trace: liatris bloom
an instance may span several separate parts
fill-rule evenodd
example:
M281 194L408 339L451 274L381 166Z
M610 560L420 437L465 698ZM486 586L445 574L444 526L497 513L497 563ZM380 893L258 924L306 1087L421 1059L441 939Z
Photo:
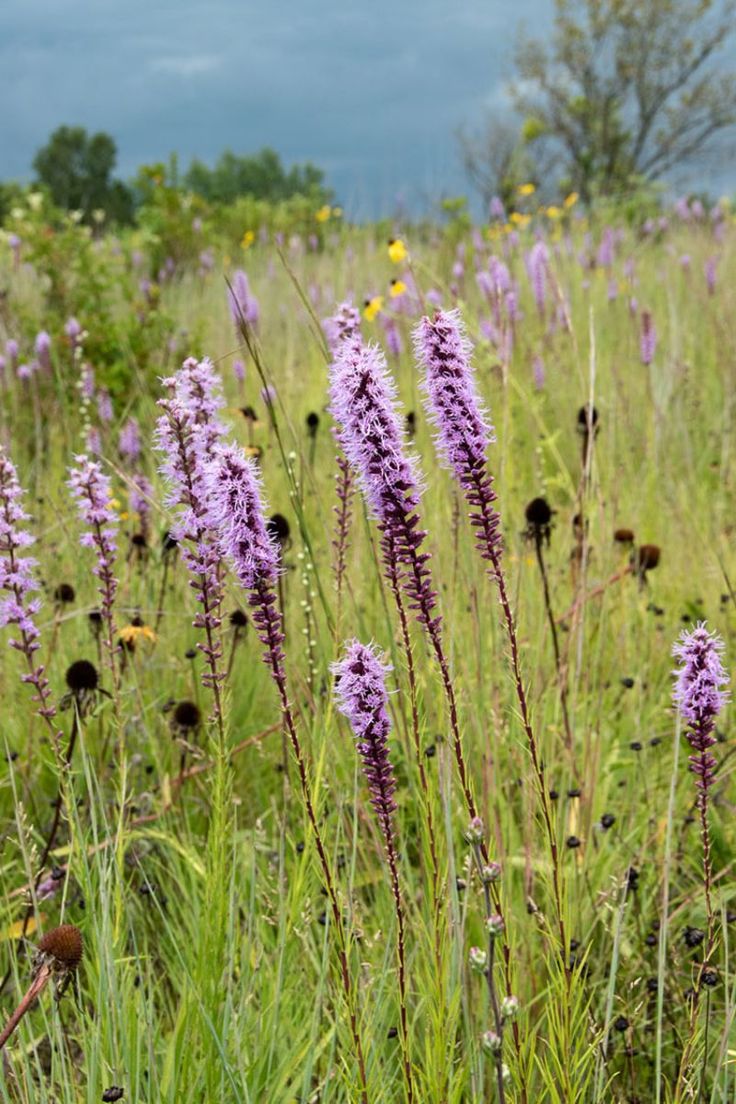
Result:
M17 340L11 338L6 341L5 349L11 371L15 371L18 365L19 355L19 344Z
M40 647L40 633L34 621L42 603L32 594L40 589L34 575L36 560L18 553L34 544L34 539L22 525L30 519L20 502L23 494L14 465L4 449L0 445L0 591L9 595L0 601L0 627L16 624L21 639L10 639L9 646L22 653L26 659L28 671L22 680L33 686L39 714L49 722L56 712L51 703L43 665L36 665L33 657Z
M472 509L471 522L478 535L478 547L484 558L489 559L493 550L498 558L501 550L498 515L493 506L496 497L487 465L486 454L488 446L494 439L493 430L480 400L470 362L471 345L466 338L458 311L436 312L433 320L425 316L416 328L414 338L416 356L425 369L424 387L429 415L437 430L436 437L441 455L458 480Z
M338 708L347 718L354 733L371 795L371 803L377 813L386 842L393 839L392 816L397 807L394 798L396 784L389 756L388 737L391 729L386 686L386 675L391 669L390 665L383 663L376 649L354 640L347 646L345 657L332 667L336 677L336 689Z
M96 394L98 415L102 423L109 424L113 419L113 409L111 396L107 388L100 388Z
M709 294L714 296L716 285L716 278L717 258L712 256L705 261L704 268L704 273Z
M141 443L139 423L135 417L129 417L121 429L118 442L118 449L120 456L132 462L133 463L139 459L141 451Z
M208 517L216 534L221 552L230 559L241 585L248 590L257 589L260 585L273 586L279 574L279 555L278 548L267 526L258 470L254 462L245 456L242 450L232 445L224 445L218 451L207 471L207 493Z
M698 789L703 791L709 788L713 780L716 762L708 749L716 743L714 732L716 718L729 698L725 689L729 680L722 662L724 643L718 636L708 631L705 622L700 622L692 632L685 632L673 648L673 654L683 662L676 673L677 677L673 693L674 702L688 726L687 738L697 754L690 757L691 770L698 776Z
M360 336L360 314L357 308L350 302L343 302L337 309L334 315L324 320L322 324L329 348L332 354L336 355L343 341Z
M50 355L51 339L49 335L46 331L40 331L36 337L34 345L35 351L40 367L45 370L49 369L51 365Z
M138 473L133 477L129 493L129 503L131 512L139 516L141 533L147 538L150 530L151 503L153 496L153 487L145 475Z
M247 275L241 268L234 273L231 287L228 291L228 298L232 319L237 330L243 322L250 326L256 325L260 315L259 303L251 291Z
M722 661L724 646L722 639L709 631L704 622L700 622L692 632L684 632L673 648L673 654L682 661L680 668L675 671L676 679L672 698L687 726L687 738L695 753L689 757L690 768L697 778L698 797L697 802L700 816L703 857L704 888L708 925L708 939L705 952L705 963L709 959L715 939L715 916L711 899L712 876L710 834L708 819L708 797L715 775L716 761L709 749L716 743L715 730L716 719L728 699L727 687L729 679Z
M539 239L533 246L526 259L528 273L531 282L535 300L539 313L543 315L546 296L546 286L548 259L548 251L545 243Z
M107 644L113 677L117 686L117 674L114 661L115 637L113 606L118 584L114 572L117 544L118 518L111 503L111 480L103 471L101 465L84 455L77 455L75 459L77 467L70 469L68 484L76 501L79 517L88 528L79 541L83 547L95 550L97 558L93 571L100 583L98 590L101 600L101 611L107 627Z
M657 335L651 313L643 310L641 318L641 330L640 349L641 361L644 366L648 366L652 363L656 351L657 341Z
M336 692L338 708L347 718L354 733L371 795L371 803L378 817L388 864L398 928L397 945L402 1046L408 1101L413 1101L413 1086L408 1041L408 1023L406 1005L406 980L404 914L399 879L393 815L397 807L394 798L396 784L389 755L388 738L391 728L385 677L391 668L382 661L376 649L354 640L348 645L344 658L332 667L336 677Z
M171 528L171 534L181 547L182 558L191 575L190 584L202 608L194 620L194 626L205 631L206 643L199 642L198 647L206 656L208 668L202 675L203 685L213 688L217 724L223 724L218 687L224 676L219 666L223 646L216 635L221 623L220 610L222 587L219 568L221 556L209 526L205 468L224 429L215 416L219 401L218 390L208 390L209 383L214 387L210 362L201 362L206 371L196 374L197 384L193 387L190 373L197 367L197 361L188 361L176 376L165 382L174 392L169 398L158 400L164 414L158 419L155 435L155 447L162 455L160 470L169 486L167 505L179 508L179 514ZM208 385L203 388L199 385L205 380Z

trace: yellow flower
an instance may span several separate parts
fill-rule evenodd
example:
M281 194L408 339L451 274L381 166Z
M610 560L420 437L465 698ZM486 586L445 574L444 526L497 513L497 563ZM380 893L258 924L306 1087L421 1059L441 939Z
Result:
M536 186L532 183L526 183L518 186L517 188L517 192L519 196L526 197L533 195L536 190Z
M407 285L400 279L393 279L390 284L390 294L391 298L397 298L404 294L407 290Z
M577 203L579 196L577 192L570 192L564 200L564 206L566 210L570 209Z
M324 205L316 212L315 217L318 222L323 223L330 219L332 212L330 205Z
M553 205L548 207L545 212L545 213L548 218L553 220L561 218L562 212L559 207Z
M332 214L333 218L341 218L343 214L343 210L340 206L332 208Z
M384 302L383 296L379 296L377 295L365 301L364 306L363 314L366 320L373 321L383 308Z
M388 252L390 260L396 264L400 263L408 258L408 252L404 242L400 239L391 239L388 243Z
M255 232L252 230L248 230L244 232L241 242L242 249L247 249L254 243L255 239Z
M512 224L520 229L526 228L531 220L531 215L515 211L510 214L509 219Z
M156 634L153 629L146 625L139 625L129 624L121 628L118 634L123 643L127 644L131 643L135 645L141 639L154 643L157 638Z

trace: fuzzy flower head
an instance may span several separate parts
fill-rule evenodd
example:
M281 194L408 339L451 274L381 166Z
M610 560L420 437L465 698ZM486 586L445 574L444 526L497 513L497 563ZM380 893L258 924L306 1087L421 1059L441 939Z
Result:
M133 462L139 459L141 452L141 440L139 423L135 417L129 417L121 429L118 442L118 450L121 456Z
M250 326L256 325L259 319L260 311L258 301L252 293L247 275L241 268L234 273L231 287L228 290L228 301L233 322L237 330L243 322Z
M344 658L333 666L336 682L335 686L338 710L346 716L353 731L371 794L371 803L386 828L396 807L393 795L397 786L389 757L388 738L391 728L388 710L388 696L386 686L386 675L392 668L383 662L377 649L354 640L348 644Z
M33 558L22 555L22 551L34 543L34 538L23 526L30 518L21 504L23 493L14 465L4 449L0 445L0 591L8 596L0 598L0 627L15 625L25 634L27 651L37 651L39 634L33 619L40 608L40 601L36 598L28 598L29 594L40 589L33 573L37 562ZM20 643L10 640L11 647L20 648Z
M720 637L707 629L705 622L700 622L693 631L683 633L673 648L673 653L681 662L681 666L675 671L676 679L673 694L675 704L684 720L693 727L712 724L728 700L727 686L729 678L722 661L724 645Z
M221 447L207 469L208 522L216 537L221 553L230 560L241 584L247 589L252 590L263 584L270 587L276 580L279 569L279 551L266 523L266 514L257 467L238 447L229 445Z
M415 509L420 499L419 479L416 461L405 454L403 421L398 411L396 386L388 371L383 353L376 345L364 345L358 340L343 342L330 369L330 410L337 424L337 437L351 466L358 476L369 505L380 522L390 526L393 520Z
M424 389L427 395L429 414L437 430L437 440L444 460L463 485L471 472L484 467L488 445L495 439L478 392L471 363L471 346L457 310L436 312L434 318L424 317L414 331L414 345L417 358L425 370Z
M360 314L357 308L348 300L339 305L334 315L325 319L322 324L329 348L334 357L342 344L346 339L353 339L360 336Z

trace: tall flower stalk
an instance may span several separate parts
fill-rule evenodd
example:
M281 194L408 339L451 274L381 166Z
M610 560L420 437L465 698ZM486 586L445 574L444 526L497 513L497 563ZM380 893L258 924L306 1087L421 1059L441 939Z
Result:
M411 1104L414 1096L408 1033L407 998L407 983L404 910L400 886L393 814L397 808L394 798L396 784L389 754L388 739L391 728L385 677L391 669L381 658L375 649L354 640L347 646L344 658L334 666L338 707L347 718L353 730L371 796L370 800L378 820L388 866L397 924L397 949L400 1015L404 1071L408 1099Z
M217 537L218 552L230 561L240 584L247 593L254 627L263 646L263 658L277 690L283 718L297 766L302 796L322 871L337 939L341 978L349 1014L351 1031L359 1069L361 1101L366 1104L368 1099L365 1064L358 1020L357 1004L350 973L347 954L347 939L339 896L314 805L306 760L289 698L285 665L283 615L278 603L277 586L280 568L278 547L266 524L266 516L256 464L235 447L226 444L218 449L207 470L208 521Z
M716 720L728 699L727 687L729 680L722 661L724 646L722 639L707 629L705 622L701 622L691 632L684 632L673 648L673 653L682 663L677 670L673 696L674 702L686 725L686 736L694 753L689 757L690 771L696 775L697 796L696 803L699 812L703 853L703 877L707 916L707 942L704 956L706 963L712 953L715 939L715 918L712 901L712 884L713 880L710 832L708 815L709 795L714 780L717 763L710 750L716 742L715 729Z
M489 573L497 588L510 650L512 670L519 709L532 761L553 867L553 886L563 957L567 963L567 946L562 897L562 878L557 844L545 781L544 764L533 727L522 673L516 629L502 565L502 544L500 516L495 505L497 497L487 462L487 449L494 440L493 430L479 396L471 364L471 348L457 311L437 311L433 318L423 318L414 332L415 353L425 372L424 385L428 414L437 430L436 439L440 455L463 489L479 554L489 565Z
M110 477L104 472L99 462L91 460L85 455L79 455L75 457L76 467L70 469L68 485L77 503L78 515L88 529L80 539L81 546L95 551L96 561L92 569L99 582L100 608L104 630L104 642L111 674L116 711L119 712L119 692L120 682L116 654L114 604L118 583L115 573L119 520L111 501L112 494Z

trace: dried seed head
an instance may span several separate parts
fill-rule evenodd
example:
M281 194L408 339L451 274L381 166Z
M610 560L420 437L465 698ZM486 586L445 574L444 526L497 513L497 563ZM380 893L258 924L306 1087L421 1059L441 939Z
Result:
M40 940L38 944L38 951L53 957L59 965L69 970L76 969L81 961L83 954L83 942L81 933L77 927L73 925L66 924L57 927L46 933Z
M530 526L541 529L549 525L552 518L552 511L546 499L541 497L537 497L530 501L526 508L525 513L526 519Z
M197 705L193 702L186 700L182 700L176 705L173 715L173 724L179 728L192 730L198 728L201 722L201 714Z
M639 547L636 553L636 566L639 572L643 574L657 567L660 560L661 551L658 546L650 544L646 544Z
M248 618L244 611L236 607L229 615L229 621L231 626L236 629L245 628L248 623Z
M635 537L634 531L627 528L619 528L614 531L613 538L615 542L626 544L633 544Z
M75 591L73 585L66 583L61 583L55 588L54 595L54 599L61 604L73 603L75 599Z
M266 523L266 527L272 539L282 546L289 540L290 532L290 526L288 521L281 513L274 513Z
M76 694L86 691L93 691L97 689L99 681L98 673L94 665L88 660L80 659L71 664L67 670L65 678L67 685L72 692Z

